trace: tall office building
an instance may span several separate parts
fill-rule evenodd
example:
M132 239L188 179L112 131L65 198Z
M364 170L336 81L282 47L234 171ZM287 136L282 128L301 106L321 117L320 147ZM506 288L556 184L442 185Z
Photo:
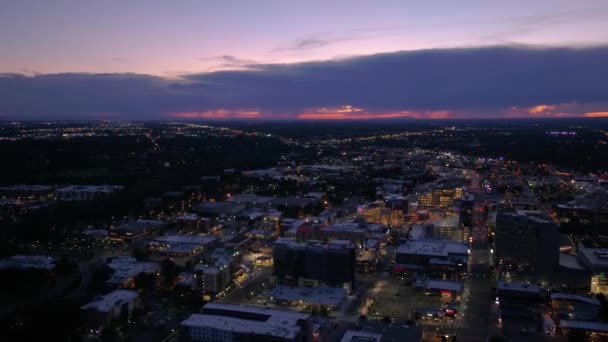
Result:
M537 212L519 210L515 212L503 212L498 214L497 218L495 238L496 254L499 270L508 270L528 272L533 272L539 275L549 275L559 263L559 246L560 237L558 225L547 219L536 216Z
M356 271L356 252L354 247L349 241L335 240L327 244L321 244L316 241L309 241L305 243L296 243L289 239L281 238L275 242L273 250L273 259L274 265L273 276L278 284L309 287L325 286L342 287L352 290L356 285L355 277Z
M431 191L420 195L418 199L418 204L419 208L439 208L446 209L451 207L454 205L454 201L458 199L462 196L463 192L462 188L436 188Z
M473 215L475 200L474 196L471 194L466 194L461 197L459 209L460 213L460 225L467 228L472 228L473 224Z

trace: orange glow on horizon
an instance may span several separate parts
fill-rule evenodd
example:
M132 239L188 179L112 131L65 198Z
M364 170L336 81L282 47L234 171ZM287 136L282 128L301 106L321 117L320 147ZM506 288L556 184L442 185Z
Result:
M412 115L408 113L380 113L376 114L370 113L366 113L354 115L350 115L347 113L334 112L336 113L303 113L296 116L297 119L306 120L347 120L370 119L403 118L408 117L412 118Z
M296 116L296 119L305 120L357 120L380 119L402 118L423 119L446 119L450 117L450 112L446 110L434 111L423 111L419 112L415 111L384 112L369 112L362 109L349 106L342 106L341 110L331 111L327 110L327 108L323 108L309 112L301 113Z
M543 114L544 112L549 111L555 109L555 107L550 105L541 105L543 104L539 105L528 108L528 112L531 114Z
M589 112L584 114L584 117L592 118L603 117L608 117L608 112Z
M169 114L169 116L176 118L194 118L217 119L221 119L244 118L242 119L251 118L256 118L260 117L260 112L256 110L234 110L218 109L218 110L195 112L181 112Z

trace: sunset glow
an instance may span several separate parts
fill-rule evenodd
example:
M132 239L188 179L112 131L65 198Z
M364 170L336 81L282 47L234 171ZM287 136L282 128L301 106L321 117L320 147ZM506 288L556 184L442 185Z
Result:
M531 114L541 114L554 109L556 107L549 105L538 105L528 109L528 112Z
M604 117L608 117L608 111L606 112L593 112L585 113L584 116L586 117L593 118Z
M261 115L259 111L251 110L235 110L217 109L219 110L196 112L185 112L173 113L168 116L178 118L189 118L196 119L194 118L213 119L250 119L257 118Z

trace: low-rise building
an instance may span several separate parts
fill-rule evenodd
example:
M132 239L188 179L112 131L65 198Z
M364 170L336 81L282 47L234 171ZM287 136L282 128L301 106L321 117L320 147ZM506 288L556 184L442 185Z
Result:
M315 288L286 286L278 285L272 290L270 295L272 300L279 304L283 304L301 307L308 309L324 309L335 310L341 306L346 301L347 295L347 291L343 288L319 287Z
M139 295L136 291L128 290L116 290L105 295L97 297L91 302L81 307L81 311L83 318L83 322L86 330L95 333L99 333L103 327L110 325L115 320L127 320L131 317L133 310L139 306Z
M16 255L14 256L8 257L0 260L0 270L11 269L28 270L33 269L49 271L55 267L54 260L51 256L37 255Z
M154 262L141 262L132 257L121 257L111 260L108 266L114 271L107 283L114 286L129 288L135 287L134 281L136 276L141 273L145 273L158 274L160 268L158 263Z
M203 217L193 213L180 215L175 217L176 224L179 231L183 233L190 232L208 232L211 227L211 221L209 218Z
M466 272L469 252L468 244L453 241L443 240L411 240L399 246L395 258L397 267L401 267L413 272L423 272L440 276L445 276L459 278Z
M180 341L196 342L217 341L227 342L238 341L270 341L307 342L312 340L312 322L310 314L272 309L243 306L219 303L207 303L202 309L200 314L193 314L180 324Z
M209 235L205 235L172 234L174 235L165 235L156 237L147 243L148 249L152 252L163 256L180 257L185 257L194 255L210 248L216 244L218 240L217 236Z
M128 222L111 229L109 234L111 239L126 242L132 242L137 241L143 238L149 234L156 229L160 227L165 224L163 221L153 220L145 220L139 219L134 221Z
M570 320L593 321L597 320L600 311L601 305L598 299L574 294L560 293L554 293L550 295L552 311L556 320L568 319Z
M113 185L71 185L61 188L55 190L55 195L57 199L65 201L74 201L91 200L97 198L107 197L116 192L123 190L125 186Z

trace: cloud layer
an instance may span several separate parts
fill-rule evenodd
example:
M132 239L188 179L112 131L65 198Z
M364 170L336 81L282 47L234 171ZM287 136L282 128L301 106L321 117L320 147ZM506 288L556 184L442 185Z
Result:
M83 119L99 117L114 117L126 119L199 118L231 118L320 119L324 118L467 117L561 116L582 116L588 113L606 113L608 101L608 47L566 48L551 48L516 46L444 49L389 53L326 61L289 64L239 64L246 69L184 75L178 80L138 74L58 74L27 76L18 74L0 75L0 116L13 119Z

